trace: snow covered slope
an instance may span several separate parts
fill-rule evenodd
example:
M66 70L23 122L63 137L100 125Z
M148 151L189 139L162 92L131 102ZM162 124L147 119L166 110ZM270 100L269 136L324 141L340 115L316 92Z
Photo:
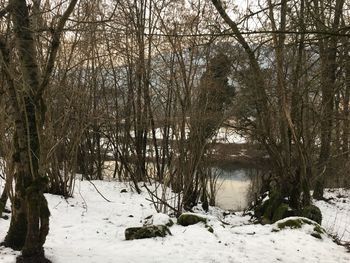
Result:
M312 237L306 228L296 229L285 229L278 232L272 232L274 225L253 225L248 222L249 217L243 217L239 214L223 217L220 209L212 207L209 214L205 215L208 219L208 224L213 227L215 233L210 233L202 223L186 227L175 225L170 228L172 235L164 238L125 241L124 232L127 227L140 226L145 222L145 218L153 214L156 220L152 223L160 223L167 216L157 215L152 206L146 199L147 193L139 195L131 192L125 184L117 182L110 182L94 181L100 192L113 202L108 203L98 194L92 185L87 182L77 182L75 197L65 200L59 196L47 195L51 212L51 228L45 247L46 254L54 263L126 263L130 262L155 263L175 263L179 262L198 263L206 262L229 263L241 263L257 262L266 263L281 262L296 263L305 262L344 263L350 262L350 255L344 247L336 245L330 238L324 235L322 240ZM0 248L0 263L7 263L15 262L16 253L8 249ZM9 220L0 219L0 238L3 238L8 227ZM128 193L119 193L124 187Z

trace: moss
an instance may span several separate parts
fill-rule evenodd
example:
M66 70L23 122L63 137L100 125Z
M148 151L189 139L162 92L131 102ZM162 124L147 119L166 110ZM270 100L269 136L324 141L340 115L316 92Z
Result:
M280 223L279 222L277 226L280 228L281 228L280 226L281 224L282 228L287 227L296 228L300 228L303 224L312 225L320 227L318 224L312 221L307 218L298 217L296 218L287 219L286 221ZM293 226L297 226L298 227L293 227Z
M214 229L210 226L208 226L207 229L210 233L214 233Z
M322 234L326 233L324 229L318 224L306 218L293 218L277 224L278 227L279 229L275 229L272 229L272 232L277 232L281 229L283 229L287 227L289 227L293 229L301 228L303 224L313 225L314 226L313 231L311 234L311 236L316 237L314 238L322 239Z
M264 224L270 224L271 222L275 222L285 217L287 213L288 209L288 205L287 205L283 203L283 199L281 195L278 191L272 191L269 195L269 199L264 201L259 205L258 205L254 211L254 215Z
M317 206L313 205L309 205L304 208L301 213L301 216L308 218L318 223L319 224L321 224L322 220L322 214L320 210Z
M299 219L289 219L283 222L277 224L278 228L283 229L287 227L294 228L292 229L301 228L302 224L303 224L302 220L298 218Z
M210 233L214 233L214 229L210 226L211 225L205 224L205 228L207 228L207 229Z
M318 239L322 239L322 237L320 233L314 232L310 234L312 235L310 236L312 236Z
M23 213L16 216L17 217L12 217L10 227L4 241L4 245L11 248L15 250L20 250L23 248L25 241L27 230L27 224L26 215Z
M285 221L281 222L277 224L278 228L283 229L287 227L294 228L302 228L300 227L304 224L306 224L310 225L315 224L315 223L305 218L290 218L292 219L288 219Z
M272 191L269 197L270 197L269 202L264 215L265 216L272 220L273 215L274 213L277 209L282 203L283 200L281 195L280 192L276 191Z
M290 207L286 204L282 203L282 205L281 203L273 213L272 223L273 221L273 223L287 217L289 208Z
M196 224L200 222L207 223L207 219L200 216L194 214L184 213L180 215L177 221L177 223L183 226L186 226Z
M163 225L153 225L151 226L137 227L127 228L125 231L125 236L126 240L141 239L157 237L164 237L168 234L172 235L171 234L171 233L167 226Z
M314 232L321 234L325 234L326 232L321 226L317 224L317 226L316 224L313 230L314 230Z
M271 224L271 220L265 217L264 216L261 220L261 224L263 225L267 224Z
M174 225L174 223L172 219L169 219L168 223L164 224L168 227L170 227Z

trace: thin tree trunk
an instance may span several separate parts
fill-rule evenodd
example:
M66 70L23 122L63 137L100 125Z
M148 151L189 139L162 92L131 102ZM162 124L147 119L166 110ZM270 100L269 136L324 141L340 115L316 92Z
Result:
M321 104L322 108L321 125L321 133L320 137L321 141L320 151L318 163L318 172L315 185L313 197L316 199L322 199L323 197L326 178L330 175L329 171L330 163L332 133L333 127L334 101L335 91L336 69L337 48L338 38L337 36L333 36L328 40L319 40L321 67L321 83L320 81L322 96ZM344 4L344 0L337 0L335 6L335 10L332 28L335 32L339 28L340 20ZM322 17L322 10L318 8L318 1L314 0L315 8L319 15L318 19Z

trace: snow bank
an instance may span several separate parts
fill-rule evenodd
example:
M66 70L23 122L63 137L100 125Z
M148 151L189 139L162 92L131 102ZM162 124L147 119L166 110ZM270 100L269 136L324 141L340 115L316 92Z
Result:
M214 229L214 233L210 233L204 223L183 227L176 224L170 228L172 236L161 238L125 241L124 232L127 227L140 226L145 222L145 218L151 216L156 223L162 223L169 219L167 215L157 214L152 205L145 199L149 197L146 191L140 195L134 193L124 183L95 181L94 183L101 193L112 202L106 202L87 181L77 182L75 197L66 200L59 196L46 195L51 211L51 228L45 246L46 255L55 263L116 263L140 262L147 263L176 263L180 262L189 263L215 262L220 263L240 263L259 262L264 263L283 262L294 263L305 262L344 263L350 262L350 254L346 252L345 248L337 245L325 235L321 241L305 233L305 229L287 229L277 232L272 231L274 225L255 225L250 223L247 217L242 217L240 213L223 216L224 211L218 208L210 208L210 212L204 216L208 219L207 224ZM0 263L15 263L15 253L8 249L0 248ZM2 239L9 225L9 220L0 219L0 235ZM126 188L128 193L119 193ZM196 212L203 212L198 208Z

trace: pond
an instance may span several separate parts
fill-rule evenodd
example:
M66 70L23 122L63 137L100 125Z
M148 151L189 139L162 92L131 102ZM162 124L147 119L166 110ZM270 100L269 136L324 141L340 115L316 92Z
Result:
M223 166L212 166L212 175L217 176L216 197L216 206L224 209L237 211L245 209L250 201L249 197L251 192L252 186L252 178L257 178L258 170L254 168L238 167L235 165L225 165ZM105 163L105 174L108 178L112 178L115 162L110 161Z
M234 167L214 167L212 168L218 177L217 182L217 186L216 205L224 209L233 210L237 211L245 209L248 205L250 198L252 178L257 175L258 171L256 169L248 168L241 168L232 166Z

